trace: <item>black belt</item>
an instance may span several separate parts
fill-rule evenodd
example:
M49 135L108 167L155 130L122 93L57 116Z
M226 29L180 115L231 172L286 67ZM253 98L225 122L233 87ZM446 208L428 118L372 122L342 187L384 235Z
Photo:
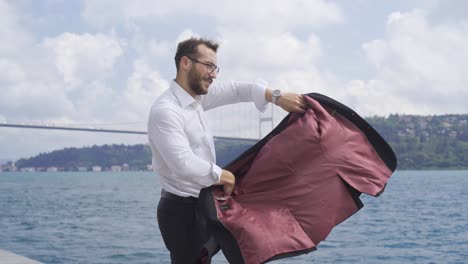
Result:
M190 196L188 197L184 197L173 194L162 189L161 192L161 197L167 199L171 200L184 202L195 203L198 201L198 198Z

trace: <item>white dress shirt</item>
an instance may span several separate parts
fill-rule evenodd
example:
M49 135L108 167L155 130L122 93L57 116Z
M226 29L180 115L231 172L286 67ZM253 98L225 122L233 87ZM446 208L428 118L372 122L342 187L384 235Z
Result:
M193 97L174 81L170 84L170 88L158 97L151 108L148 123L148 132L149 144L153 155L152 162L153 169L160 177L162 187L168 192L185 197L198 197L200 190L219 182L221 177L222 169L216 165L216 158L213 138L206 121L204 111L220 106L241 102L254 102L257 109L263 112L268 103L265 99L266 82L260 80L253 83L229 82L213 82L206 95Z

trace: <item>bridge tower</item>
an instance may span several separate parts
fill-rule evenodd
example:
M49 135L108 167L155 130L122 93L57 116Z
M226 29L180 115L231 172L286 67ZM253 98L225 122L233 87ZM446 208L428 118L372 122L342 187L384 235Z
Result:
M274 114L273 107L274 106L270 105L267 107L271 109L270 114L269 116L263 116L263 114L261 113L259 113L259 126L258 124L259 129L259 133L258 138L261 139L267 134L263 135L262 130L262 124L265 123L266 123L267 126L269 122L271 125L271 130L269 131L273 130L274 126ZM268 112L268 110L264 112ZM268 131L267 133L269 133Z

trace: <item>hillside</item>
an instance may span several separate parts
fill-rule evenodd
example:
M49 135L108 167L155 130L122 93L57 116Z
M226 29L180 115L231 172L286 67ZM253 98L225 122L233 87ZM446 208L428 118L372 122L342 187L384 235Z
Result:
M399 161L398 169L468 169L468 115L417 116L411 115L391 115L387 118L379 117L365 118L389 143L395 152Z
M70 171L74 171L81 167L91 168L93 166L99 166L103 168L109 168L114 165L118 165L127 164L131 170L146 170L148 164L151 164L151 151L148 145L139 144L137 145L108 145L79 148L67 148L60 150L53 151L49 153L41 153L37 156L25 159L21 159L15 162L16 167L20 169L30 167L39 168L56 167L61 170ZM217 159L219 165L223 166L230 162L235 157L253 145L256 141L251 140L231 139L220 139L215 140Z

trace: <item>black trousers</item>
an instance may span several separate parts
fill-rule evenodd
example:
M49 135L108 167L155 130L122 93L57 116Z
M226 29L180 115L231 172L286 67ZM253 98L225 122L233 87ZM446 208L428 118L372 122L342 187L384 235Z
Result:
M206 224L206 220L201 215L198 206L196 198L182 198L163 191L158 205L157 216L159 228L165 244L170 253L172 264L179 264L206 263L211 263L211 257L217 246L207 229Z

